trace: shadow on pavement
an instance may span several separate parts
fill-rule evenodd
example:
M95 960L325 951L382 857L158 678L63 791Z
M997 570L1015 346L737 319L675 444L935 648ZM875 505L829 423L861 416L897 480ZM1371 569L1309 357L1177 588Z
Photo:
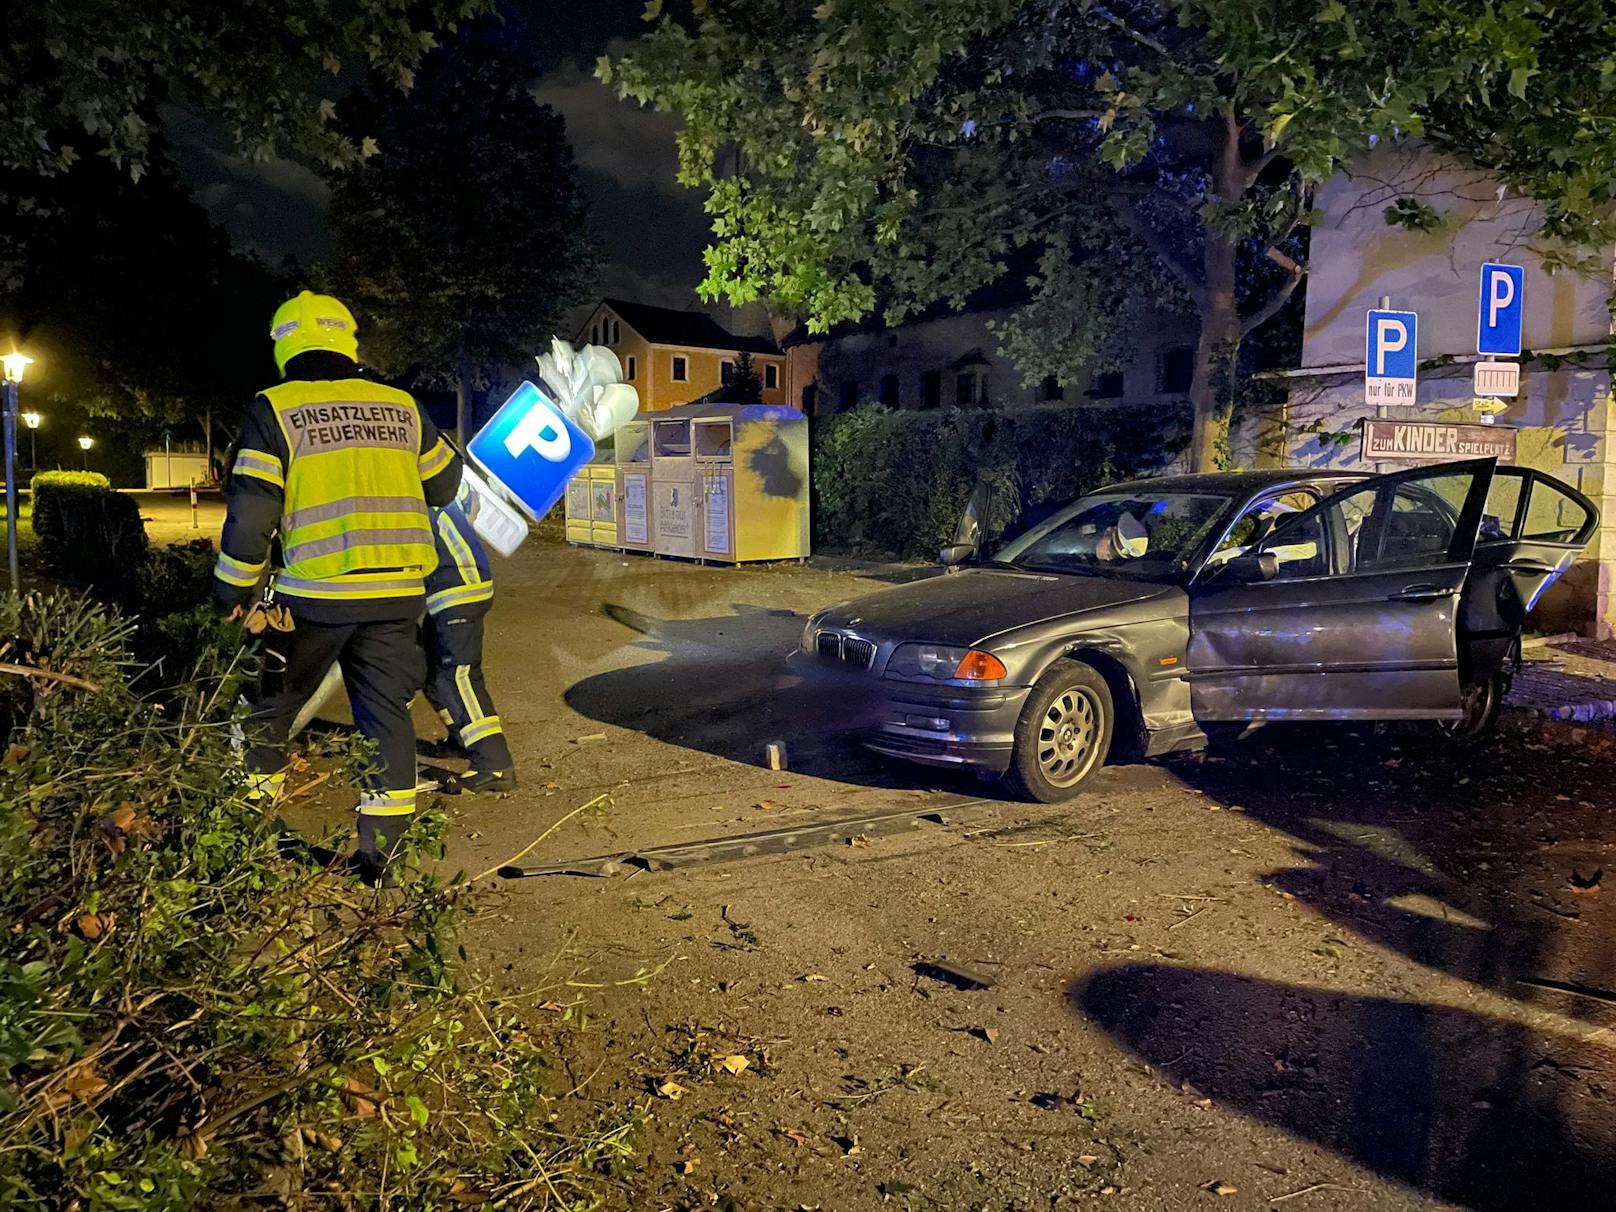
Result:
M750 764L761 762L765 745L777 739L787 742L791 770L807 775L867 786L909 789L939 787L979 796L984 785L969 777L886 763L858 748L852 735L864 721L859 703L844 680L828 681L820 666L797 651L805 617L794 612L736 604L729 615L687 619L658 618L616 603L605 603L603 612L641 637L634 646L656 656L645 662L590 676L574 684L564 695L569 707L590 719L643 733L667 743Z
M1297 864L1265 874L1264 882L1295 897L1340 926L1419 963L1516 999L1616 1026L1616 1005L1591 997L1571 997L1530 982L1547 981L1616 993L1616 921L1599 896L1610 809L1616 806L1616 790L1603 763L1504 740L1464 749L1359 730L1295 727L1272 729L1221 754L1190 755L1170 763L1176 774L1211 797L1295 838ZM1615 864L1608 881L1616 892Z
M1616 1064L1608 1047L1534 1032L1518 1023L1447 1007L1299 987L1202 969L1132 964L1102 972L1071 992L1076 1008L1176 1084L1187 1083L1218 1103L1316 1143L1385 1176L1472 1208L1487 1210L1609 1207L1616 1180Z

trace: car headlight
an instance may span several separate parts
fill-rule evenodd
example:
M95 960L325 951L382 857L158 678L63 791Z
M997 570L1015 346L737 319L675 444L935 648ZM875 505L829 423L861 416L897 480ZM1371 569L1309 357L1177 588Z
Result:
M993 654L979 650L934 644L912 643L897 647L886 667L886 675L909 679L972 683L997 682L1009 676L1004 664Z

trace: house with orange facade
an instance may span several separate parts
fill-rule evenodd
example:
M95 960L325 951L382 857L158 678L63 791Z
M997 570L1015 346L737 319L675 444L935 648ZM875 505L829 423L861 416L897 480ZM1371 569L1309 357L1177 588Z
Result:
M771 337L734 335L704 312L679 310L608 298L596 305L575 336L574 345L593 344L611 349L622 363L624 380L638 392L641 411L656 411L706 398L723 402L722 390L733 378L743 353L749 355L761 388L761 403L787 404L786 359Z

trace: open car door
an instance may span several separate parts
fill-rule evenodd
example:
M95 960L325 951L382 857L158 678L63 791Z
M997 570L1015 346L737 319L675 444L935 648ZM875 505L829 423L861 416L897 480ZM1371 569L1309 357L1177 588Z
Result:
M1591 501L1569 485L1538 470L1516 467L1497 468L1481 524L1470 580L1463 596L1460 623L1460 662L1466 682L1478 682L1500 668L1513 652L1529 611L1584 550L1598 525L1599 511Z
M1194 715L1201 721L1280 719L1458 719L1461 715L1458 616L1496 464L1488 459L1421 467L1353 483L1312 508L1284 520L1246 556L1202 569L1191 585L1188 671Z

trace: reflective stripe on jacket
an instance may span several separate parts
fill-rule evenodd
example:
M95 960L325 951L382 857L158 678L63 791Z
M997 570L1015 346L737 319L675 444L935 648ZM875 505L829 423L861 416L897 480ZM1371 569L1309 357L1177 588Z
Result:
M472 522L477 506L475 493L463 483L455 501L442 509L433 510L433 532L437 550L437 567L427 578L427 610L434 615L462 606L491 601L494 590L487 553L476 533Z
M278 593L333 601L418 595L437 560L422 482L454 457L440 438L429 451L421 451L423 421L418 405L409 394L368 380L355 379L288 381L264 390L287 449L280 534L285 566L277 581ZM238 469L246 474L262 474L238 458Z

